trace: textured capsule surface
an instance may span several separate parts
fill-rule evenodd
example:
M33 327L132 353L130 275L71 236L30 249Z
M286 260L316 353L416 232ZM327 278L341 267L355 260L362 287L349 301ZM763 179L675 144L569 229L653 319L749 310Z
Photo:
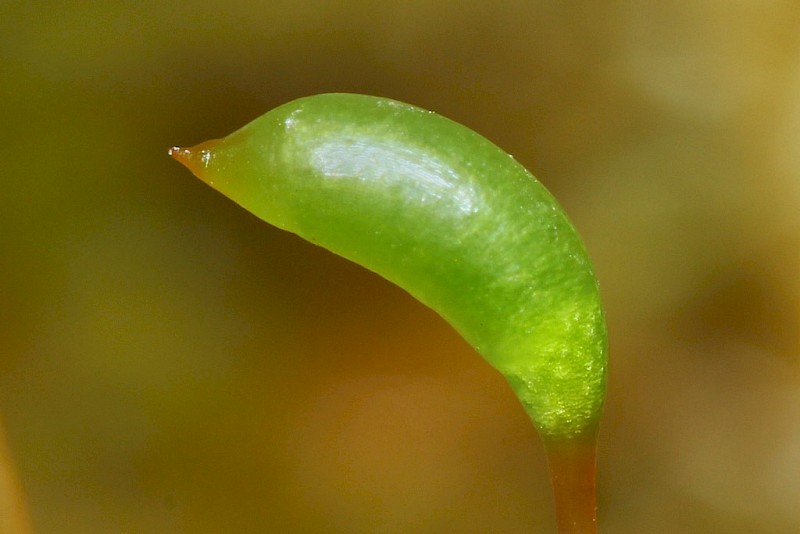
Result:
M521 165L491 142L471 130L437 114L393 100L352 94L324 94L292 101L269 112L226 137L189 148L173 148L170 153L204 181L262 219L362 265L402 287L445 318L482 355L508 379L543 438L557 440L592 434L597 428L605 393L607 360L606 329L596 278L579 236L552 195Z

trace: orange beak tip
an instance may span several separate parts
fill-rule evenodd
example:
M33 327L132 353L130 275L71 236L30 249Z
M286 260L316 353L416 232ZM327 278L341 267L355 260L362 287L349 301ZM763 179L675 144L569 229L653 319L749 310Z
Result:
M218 140L210 140L195 146L186 148L184 147L174 146L168 150L168 155L183 165L197 177L207 183L211 183L209 180L209 163L213 158L213 151L219 142Z
M174 146L168 150L168 155L185 165L191 154L190 149L184 148L178 146Z
M183 148L178 146L174 146L168 150L168 155L183 165L188 169L196 176L202 179L203 172L203 168L198 159L193 148Z

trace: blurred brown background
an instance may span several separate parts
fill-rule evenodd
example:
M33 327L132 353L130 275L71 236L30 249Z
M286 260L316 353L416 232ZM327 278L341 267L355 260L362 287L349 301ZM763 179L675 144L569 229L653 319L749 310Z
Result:
M37 533L407 533L554 532L554 520L542 449L531 425L501 378L434 314L372 274L261 222L197 180L165 155L168 147L222 136L284 101L318 92L347 91L387 96L436 110L483 133L528 166L562 201L584 237L602 282L611 336L611 381L600 455L600 524L605 533L789 533L800 528L800 5L787 1L577 2L338 1L34 2L0 1L0 409Z

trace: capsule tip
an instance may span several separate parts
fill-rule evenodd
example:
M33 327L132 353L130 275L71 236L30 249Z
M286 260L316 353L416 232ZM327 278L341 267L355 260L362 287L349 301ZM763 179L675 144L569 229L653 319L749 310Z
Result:
M168 150L168 154L172 157L178 159L176 158L180 157L180 153L186 150L178 146L174 146Z
M213 150L219 141L211 140L189 148L174 146L168 150L168 154L186 167L197 177L206 182L210 183L208 177L208 168L213 158Z
M178 146L174 146L168 150L169 157L170 156L190 170L194 175L204 181L208 181L205 178L205 170L207 161L205 161L200 152L196 151L194 147L190 148L183 148Z
M168 150L168 154L173 158L184 165L188 167L191 159L192 153L191 148L183 148L178 146L174 146Z

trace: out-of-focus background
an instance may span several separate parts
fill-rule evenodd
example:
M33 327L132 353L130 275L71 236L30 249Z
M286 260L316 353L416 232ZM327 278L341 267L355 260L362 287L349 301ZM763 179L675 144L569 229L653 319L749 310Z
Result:
M529 167L566 206L596 263L608 312L613 366L599 461L600 526L605 533L780 533L800 530L800 6L777 0L653 2L532 2L200 1L32 2L0 0L0 413L36 533L408 533L553 532L554 520L543 452L534 430L504 381L437 316L377 276L256 219L197 180L167 156L166 149L224 135L280 103L318 92L361 92L391 97L438 111L483 133Z

